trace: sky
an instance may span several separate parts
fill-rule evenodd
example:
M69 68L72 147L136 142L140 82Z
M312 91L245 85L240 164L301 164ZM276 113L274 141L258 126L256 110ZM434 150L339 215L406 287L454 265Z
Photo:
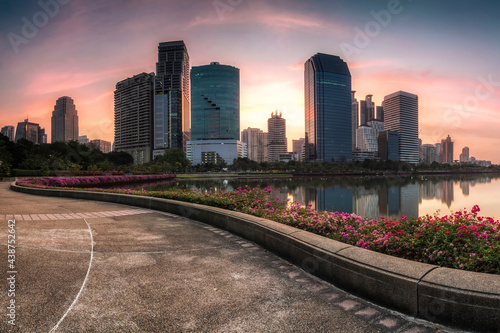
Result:
M450 135L454 143L454 158L458 159L463 147L468 146L472 157L500 164L500 1L404 0L161 0L38 0L0 0L0 126L15 125L27 117L45 128L50 140L51 115L56 101L61 96L73 97L78 111L80 135L113 141L114 92L116 83L139 73L155 71L158 43L167 41L185 40L192 66L205 65L215 61L240 68L241 112L240 128L255 127L267 130L267 120L275 109L282 113L287 122L287 136L291 150L291 140L304 137L304 62L318 52L337 55L347 62L352 76L352 87L359 101L371 93L376 105L381 105L384 96L400 90L417 94L419 99L419 136L424 143L436 144Z

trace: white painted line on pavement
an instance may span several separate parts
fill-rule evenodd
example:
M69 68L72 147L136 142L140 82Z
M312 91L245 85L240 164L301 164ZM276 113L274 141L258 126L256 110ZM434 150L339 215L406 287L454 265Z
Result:
M94 247L93 240L93 236L91 228L87 221L84 218L84 220L87 225L90 234L91 242L91 255L88 270L79 292L73 302L58 322L50 331L49 333L55 332L58 328L59 326L71 310L76 303L82 292L88 279L92 264L94 251L93 248Z

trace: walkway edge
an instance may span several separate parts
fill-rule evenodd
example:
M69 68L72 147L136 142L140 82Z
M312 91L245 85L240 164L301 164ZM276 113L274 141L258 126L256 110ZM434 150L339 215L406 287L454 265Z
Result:
M205 223L228 231L258 244L264 248L279 255L309 272L345 290L385 307L416 317L448 326L473 331L498 332L500 328L500 275L469 272L414 262L355 247L272 221L215 207L150 197L98 192L31 188L19 186L14 182L10 186L11 190L28 194L110 202L167 212Z

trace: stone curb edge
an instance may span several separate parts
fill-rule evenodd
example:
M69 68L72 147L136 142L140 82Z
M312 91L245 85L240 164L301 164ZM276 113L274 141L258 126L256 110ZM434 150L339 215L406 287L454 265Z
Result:
M167 212L202 222L230 232L256 243L268 250L274 252L310 273L347 291L380 305L414 317L460 329L489 332L500 332L500 275L469 272L409 261L349 245L272 221L237 212L209 206L159 198L111 193L70 190L43 189L18 186L14 181L10 186L11 190L28 194L110 202Z

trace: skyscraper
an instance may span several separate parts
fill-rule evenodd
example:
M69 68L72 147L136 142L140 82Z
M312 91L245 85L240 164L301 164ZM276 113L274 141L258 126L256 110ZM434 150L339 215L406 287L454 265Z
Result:
M359 110L359 103L357 99L355 97L355 92L357 91L351 91L352 96L351 94L352 120L352 149L354 149L357 147L356 144L356 138L357 136L356 131L359 125L358 123L359 115L358 116Z
M4 135L9 138L10 141L14 141L14 137L15 131L14 126L10 125L2 127L1 132Z
M213 62L209 65L193 67L191 74L191 90L193 122L191 135L192 139L187 142L186 155L193 165L207 163L221 163L232 164L235 159L247 156L247 145L239 141L240 137L240 108L239 69L231 66L222 65L217 62Z
M154 106L154 156L163 153L165 148L176 148L186 150L186 142L190 140L190 109L189 76L189 57L186 46L183 41L161 42L158 47L158 60L156 67Z
M217 62L212 62L210 65L196 66L191 69L191 112L192 116L191 131L191 140L205 140L209 139L224 140L240 140L240 100L239 69L228 65L222 65Z
M241 131L241 141L247 144L247 155L249 159L257 162L268 162L268 133L264 132L260 129L256 128L250 128L250 127Z
M452 143L451 138L448 134L447 139L441 140L441 149L439 153L439 157L440 163L442 163L453 164L454 160L453 157L454 156L453 151L453 141Z
M76 107L72 98L64 95L57 100L52 113L51 124L51 142L64 141L64 142L73 141L77 141L79 136L78 117Z
M306 160L311 161L343 161L352 159L352 115L351 86L351 76L347 65L339 56L318 53L305 62L305 120Z
M384 119L384 111L382 106L377 106L376 109L376 119L382 121L383 123Z
M271 118L268 119L268 141L269 139L268 148L269 153L268 162L275 162L279 161L279 155L288 153L287 152L286 123L286 120L282 117L282 113L277 111L271 114Z
M135 164L141 164L150 162L152 158L153 115L154 101L153 103L155 78L154 73L142 73L118 82L114 94L114 119L115 123L114 142L116 151L123 151L133 155Z
M375 119L375 108L374 104L372 100L373 95L366 95L365 100L361 100L360 103L360 124L358 125L367 125L367 123L373 119Z
M419 150L418 127L418 96L404 91L399 91L386 96L383 103L384 117L384 131L396 131L399 135L399 160L415 164L419 163Z
M305 138L301 138L297 140L292 140L292 152L295 154L297 154L299 162L304 160L304 150Z
M469 162L469 147L465 147L462 149L462 153L460 155L460 162Z
M45 129L41 128L38 123L33 123L26 119L22 122L19 122L16 129L15 142L17 142L22 139L25 139L34 143L37 144L47 143L47 136L45 133Z

